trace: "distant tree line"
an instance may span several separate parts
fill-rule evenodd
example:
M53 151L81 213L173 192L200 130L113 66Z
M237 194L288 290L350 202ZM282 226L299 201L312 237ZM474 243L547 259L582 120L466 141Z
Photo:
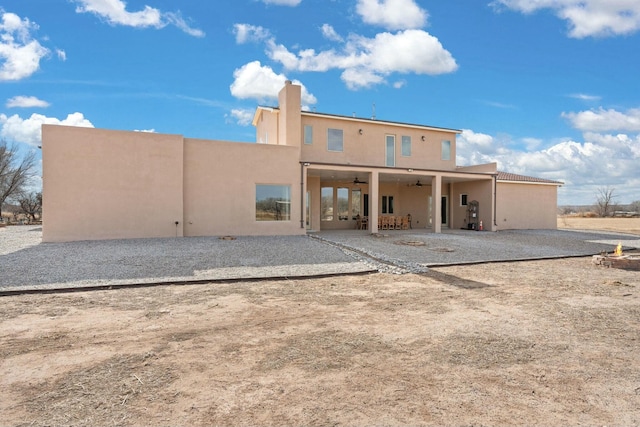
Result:
M640 199L627 204L622 204L618 203L615 188L607 186L598 188L595 195L595 201L592 205L572 206L559 206L558 213L562 215L578 215L598 217L608 217L618 215L640 215Z
M36 155L35 151L31 151L22 156L20 156L15 145L9 145L4 141L0 141L0 220L3 220L1 213L5 211L12 214L15 220L20 213L31 221L35 221L41 217L42 213L42 193L28 190L28 187L35 174L34 169L36 161Z

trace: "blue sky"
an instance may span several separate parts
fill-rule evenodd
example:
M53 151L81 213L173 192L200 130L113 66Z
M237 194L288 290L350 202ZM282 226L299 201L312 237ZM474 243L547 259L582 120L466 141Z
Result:
M321 112L369 117L375 112L375 118L459 129L457 161L461 165L497 162L500 170L566 182L559 192L559 204L592 204L600 187L614 188L618 203L640 201L640 4L637 0L259 0L127 0L0 0L0 138L27 151L40 145L40 124L49 123L180 134L190 137L250 142L256 139L250 120L257 105L276 105L276 94L287 78L303 85L304 107Z

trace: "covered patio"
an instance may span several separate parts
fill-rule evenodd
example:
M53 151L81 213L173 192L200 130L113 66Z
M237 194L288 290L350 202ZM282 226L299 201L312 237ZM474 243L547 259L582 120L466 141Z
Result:
M306 229L314 231L337 230L366 230L370 233L376 233L380 230L394 230L421 229L439 233L444 229L465 228L472 220L483 221L484 229L491 231L495 209L495 173L491 172L460 169L454 172L411 168L406 169L313 163L303 162L301 166L304 222ZM469 204L473 201L482 206L482 211L471 212Z

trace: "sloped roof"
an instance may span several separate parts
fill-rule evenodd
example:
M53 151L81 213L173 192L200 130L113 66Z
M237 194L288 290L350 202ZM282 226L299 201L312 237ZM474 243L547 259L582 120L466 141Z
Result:
M563 182L545 179L527 176L521 175L500 171L498 171L497 178L498 181L516 182L520 182L535 183L544 184L563 185Z

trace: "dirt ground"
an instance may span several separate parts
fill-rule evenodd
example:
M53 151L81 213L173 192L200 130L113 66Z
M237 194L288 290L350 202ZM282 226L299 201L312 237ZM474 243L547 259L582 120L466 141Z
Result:
M397 275L379 274L318 279L156 287L58 294L0 297L0 425L524 425L640 425L640 272L596 267L588 257L569 259L437 268L424 275Z
M586 218L575 216L558 216L557 224L558 228L590 230L611 231L618 231L631 234L640 235L640 217L632 218Z

